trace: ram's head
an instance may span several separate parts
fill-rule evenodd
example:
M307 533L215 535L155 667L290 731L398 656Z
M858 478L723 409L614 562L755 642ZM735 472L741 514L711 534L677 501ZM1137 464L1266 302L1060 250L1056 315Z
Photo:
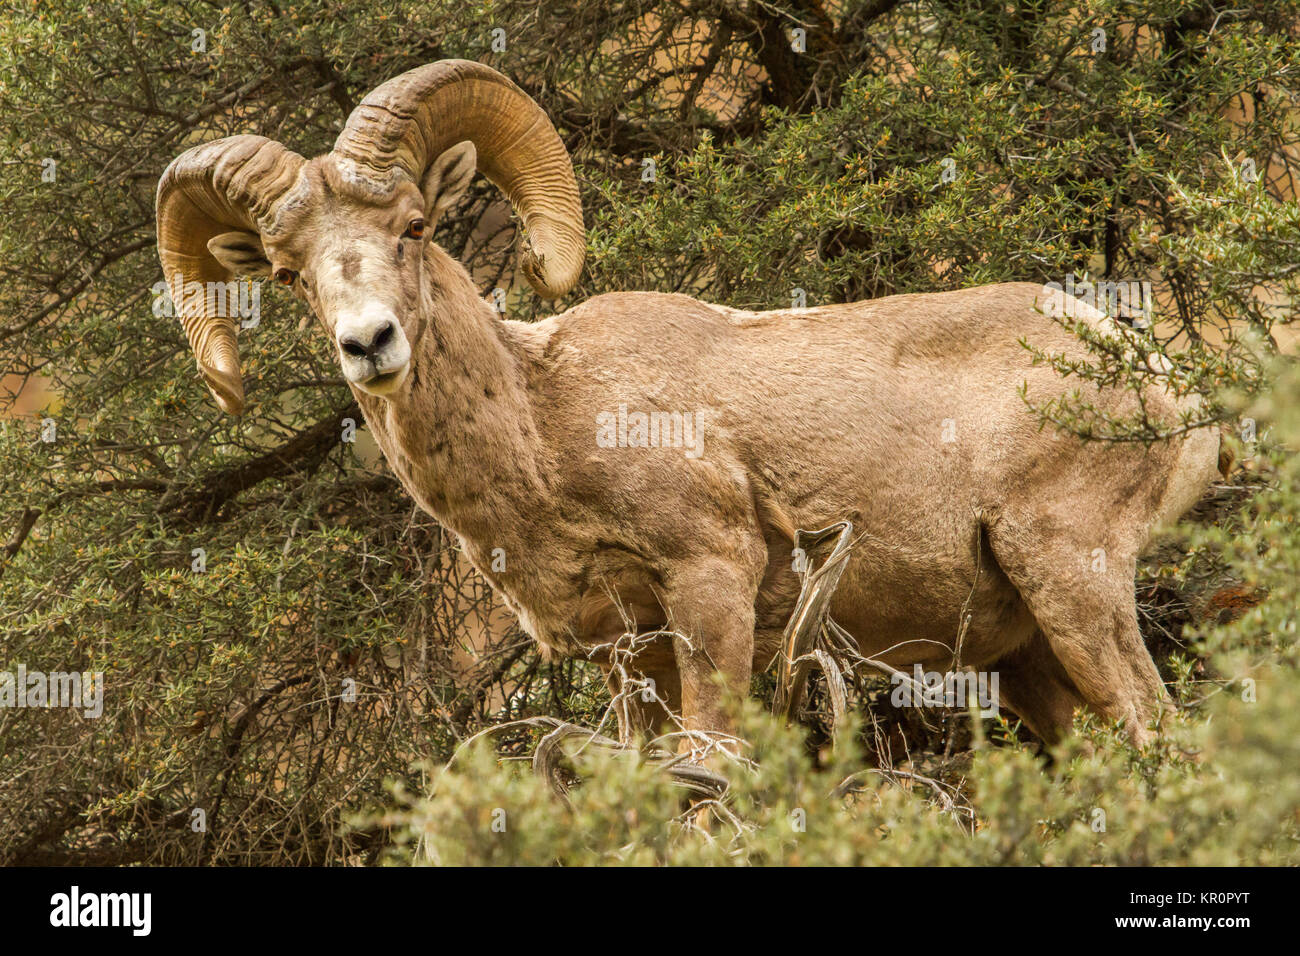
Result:
M563 294L575 284L583 263L584 235L580 200L567 151L542 109L508 79L482 64L449 59L411 71L377 87L353 112L330 153L310 160L262 136L237 135L197 146L174 159L160 180L157 196L158 247L165 277L203 377L223 410L237 415L243 409L244 393L236 342L237 318L214 306L225 301L203 291L240 275L269 276L304 299L333 338L346 380L371 394L386 395L401 387L428 319L420 305L431 278L423 253L438 219L466 189L476 167L505 192L520 215L527 236L521 269L536 290L550 299Z

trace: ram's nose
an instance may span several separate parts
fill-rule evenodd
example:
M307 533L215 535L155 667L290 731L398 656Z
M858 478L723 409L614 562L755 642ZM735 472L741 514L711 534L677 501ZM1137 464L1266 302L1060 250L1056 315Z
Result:
M369 321L361 321L350 323L346 331L340 331L339 343L342 350L349 355L374 361L393 340L396 332L396 323L390 317L380 315Z
M384 305L372 303L353 313L341 315L336 322L335 330L343 372L349 382L374 394L389 395L403 383L410 359L409 344L392 310Z

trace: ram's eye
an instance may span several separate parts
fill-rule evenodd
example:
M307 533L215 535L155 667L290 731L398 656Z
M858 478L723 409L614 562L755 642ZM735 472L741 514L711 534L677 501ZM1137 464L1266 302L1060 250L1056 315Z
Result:
M292 286L298 276L298 272L285 268L280 268L275 271L274 276L275 281L284 286Z
M420 239L424 237L427 228L425 219L417 219L411 221L408 225L406 230L403 234L405 238Z

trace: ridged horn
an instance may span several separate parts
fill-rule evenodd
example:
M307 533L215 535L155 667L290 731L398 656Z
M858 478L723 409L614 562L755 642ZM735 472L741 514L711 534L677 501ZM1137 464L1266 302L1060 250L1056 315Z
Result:
M507 77L480 63L462 60L443 60L409 71L378 86L353 111L332 150L341 170L381 193L390 190L401 173L419 185L428 166L447 148L467 139L476 145L478 169L505 193L522 218L527 238L521 264L525 276L541 296L555 299L570 290L580 277L585 250L585 236L580 197L568 153L545 112Z
M276 207L295 182L304 161L300 155L263 136L241 135L216 140L191 148L173 160L160 179L156 196L157 244L167 286L202 375L221 409L234 415L243 412L244 392L236 342L237 322L233 309L226 308L226 315L209 314L209 282L229 282L233 277L209 252L208 243L214 236L237 229L261 232L272 224ZM197 295L191 283L199 283Z

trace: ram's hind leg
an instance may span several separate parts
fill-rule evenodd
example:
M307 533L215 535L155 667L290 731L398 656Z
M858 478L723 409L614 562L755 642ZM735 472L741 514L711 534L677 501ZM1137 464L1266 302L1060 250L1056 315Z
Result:
M1041 631L1036 631L1028 642L997 661L991 669L998 673L1000 705L1014 713L1035 734L1046 743L1053 743L1070 731L1075 711L1085 705L1085 700L1052 650Z
M989 541L998 563L1018 590L1045 637L1049 649L1088 706L1103 717L1122 720L1133 742L1139 746L1151 739L1150 722L1168 698L1159 674L1142 640L1137 619L1134 590L1137 544L1123 538L1123 530L1097 540L1060 518L1047 515L1013 517L1003 515L989 527Z

